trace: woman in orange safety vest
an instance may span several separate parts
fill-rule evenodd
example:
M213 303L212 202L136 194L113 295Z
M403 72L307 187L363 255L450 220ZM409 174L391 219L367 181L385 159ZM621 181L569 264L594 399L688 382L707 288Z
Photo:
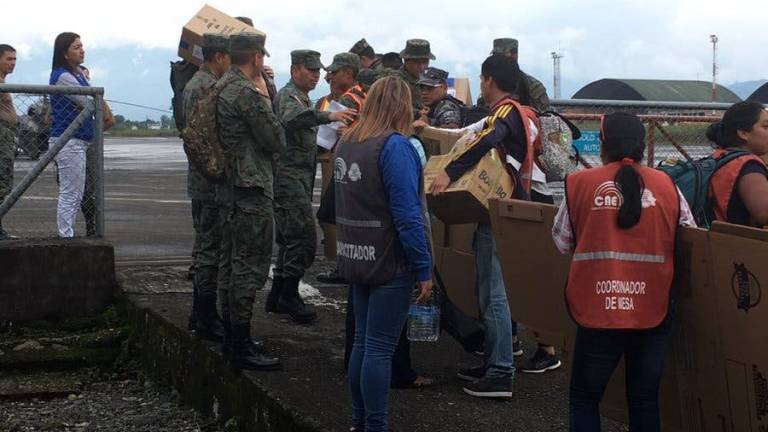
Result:
M570 389L570 422L572 431L600 431L599 403L612 374L620 359L625 358L630 431L659 431L658 390L671 323L668 316L674 267L674 241L678 224L696 226L688 205L670 178L662 172L640 165L645 149L645 130L641 121L633 114L615 113L603 117L601 124L601 156L604 166L573 173L566 178L566 195L553 225L553 237L559 250L573 255L566 291L568 308L578 327L574 351Z
M732 105L724 115L722 121L710 125L707 131L707 137L718 146L712 156L717 159L733 151L748 152L722 165L710 178L710 196L716 220L744 225L761 226L768 225L768 170L761 156L768 154L768 112L759 102L747 101Z

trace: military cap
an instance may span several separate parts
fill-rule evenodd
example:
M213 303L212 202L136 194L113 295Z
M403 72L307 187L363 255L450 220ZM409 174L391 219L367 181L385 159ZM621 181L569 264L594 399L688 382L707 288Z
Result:
M320 53L316 51L312 50L295 50L290 53L292 65L303 65L309 69L324 69L324 67L320 60Z
M250 32L242 32L234 34L230 37L230 51L233 53L249 53L262 51L267 57L269 54L265 47L266 35Z
M332 64L326 67L327 72L334 72L345 67L353 70L356 76L361 67L361 62L360 57L356 54L349 52L341 53L334 56Z
M516 54L518 51L518 40L511 38L501 38L493 40L493 48L490 55L497 54Z
M372 69L363 69L358 72L356 79L359 83L365 86L371 86L379 78L380 72Z
M223 35L214 33L204 33L202 41L202 49L213 49L221 51L229 51L230 45L229 38Z
M241 17L236 17L237 20L242 22L252 27L254 26L254 24L251 18L247 17L245 17L239 16Z
M441 84L447 84L448 72L434 67L430 67L425 70L417 84L420 85L432 87L436 87Z
M407 40L405 49L400 54L403 60L414 59L428 59L435 60L435 56L431 53L429 41L422 39L410 39Z
M348 52L356 54L359 56L374 57L375 53L374 49L369 45L365 38L363 38L356 42Z

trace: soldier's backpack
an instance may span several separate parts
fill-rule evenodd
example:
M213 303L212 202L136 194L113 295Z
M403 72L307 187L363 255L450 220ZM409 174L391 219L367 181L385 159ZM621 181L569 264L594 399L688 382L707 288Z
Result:
M180 132L185 128L185 122L183 108L183 91L186 85L198 70L198 66L185 60L175 62L171 62L170 84L173 92L172 105L173 115L177 130Z
M217 118L217 106L218 98L222 90L235 79L231 79L221 85L213 84L204 92L202 96L193 106L189 116L186 120L186 127L182 130L183 146L184 150L190 162L207 178L215 182L222 182L226 177L226 161L222 145L218 137Z
M539 132L540 144L537 149L538 161L539 166L546 176L547 182L563 181L567 175L576 170L578 163L578 152L572 141L580 138L581 132L573 123L554 111L547 111L539 114L540 128Z
M738 157L749 155L749 152L742 150L730 150L718 159L714 159L711 155L697 160L689 161L685 160L669 159L663 161L658 164L657 168L669 175L683 195L687 202L699 227L708 229L715 219L712 201L709 192L709 187L711 178L717 170Z

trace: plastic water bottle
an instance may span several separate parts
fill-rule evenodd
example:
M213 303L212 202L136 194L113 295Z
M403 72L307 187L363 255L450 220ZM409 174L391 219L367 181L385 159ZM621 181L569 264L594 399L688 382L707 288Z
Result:
M440 332L440 308L437 302L434 293L425 304L417 304L415 300L420 292L417 288L414 293L413 300L409 310L408 323L408 340L418 342L434 342L438 340Z

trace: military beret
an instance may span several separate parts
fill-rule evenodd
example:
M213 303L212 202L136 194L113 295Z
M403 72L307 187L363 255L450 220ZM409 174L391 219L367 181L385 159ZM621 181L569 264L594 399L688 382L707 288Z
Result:
M499 53L500 54L516 54L518 51L518 40L511 38L498 38L493 41L493 48L491 52L491 55Z
M430 67L426 69L421 78L418 82L418 85L422 85L426 86L435 87L441 84L447 84L448 72L434 67Z
M295 50L291 52L291 59L292 65L303 65L309 69L323 69L324 67L320 60L320 53L316 51L312 50Z
M263 52L267 57L269 54L265 47L266 35L250 32L240 32L242 33L233 34L230 38L230 51L233 53L242 53Z
M422 39L411 39L407 40L405 49L400 54L403 60L414 59L428 59L435 60L435 56L431 53L429 41Z
M345 67L353 70L356 76L361 67L361 62L360 57L356 54L349 52L341 53L334 56L332 64L325 68L330 72L334 72Z
M202 49L213 49L221 51L229 51L230 45L229 38L223 35L214 33L204 33L202 41Z
M355 43L349 51L351 53L357 54L359 56L373 57L375 55L375 51L368 43L365 38L363 38Z

